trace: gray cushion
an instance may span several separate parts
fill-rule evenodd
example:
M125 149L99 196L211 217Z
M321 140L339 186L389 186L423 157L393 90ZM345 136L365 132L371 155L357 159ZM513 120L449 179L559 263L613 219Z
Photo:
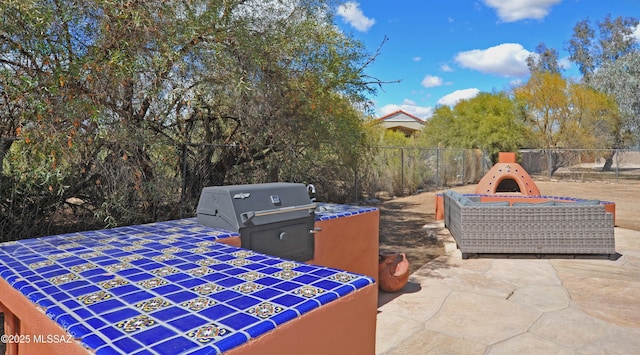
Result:
M549 206L556 206L557 204L553 201L548 201L546 202L531 203L527 202L514 202L511 206L518 207L530 207Z
M600 200L583 200L579 201L576 201L575 204L584 205L600 205Z
M509 202L505 201L503 202L499 201L495 202L479 202L473 201L469 199L466 199L463 203L461 200L461 204L464 206L475 207L488 207L505 206L509 206Z
M573 201L569 200L567 201L556 201L556 205L569 206L593 206L600 205L600 200L577 200Z

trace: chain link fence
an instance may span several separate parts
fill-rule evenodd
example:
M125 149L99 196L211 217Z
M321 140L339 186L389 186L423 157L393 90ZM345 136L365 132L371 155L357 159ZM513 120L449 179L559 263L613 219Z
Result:
M354 185L358 190L353 195L364 198L400 196L423 191L439 190L450 187L477 183L493 165L488 153L479 150L442 148L378 147L378 151L369 165L359 171L358 175L359 183ZM536 179L549 179L581 181L607 181L621 183L628 181L640 181L640 149L524 149L518 151L518 160L525 170Z
M526 171L534 177L585 181L609 181L622 183L626 180L640 180L640 150L636 149L559 149L553 150L535 149L519 150L521 164Z
M379 146L375 148L369 157L365 162L352 167L354 173L350 176L345 174L345 169L336 169L336 167L314 167L302 157L295 159L287 159L285 163L280 162L278 169L281 180L315 184L323 200L342 203L359 203L364 199L386 196L400 196L412 194L418 191L432 190L452 186L458 186L477 182L492 165L488 155L481 150L465 149L424 148ZM188 214L197 195L204 185L192 182L188 184L183 177L180 215ZM184 156L182 162L184 171L190 166L194 165L193 157ZM237 146L217 145L214 149L237 149ZM311 168L318 173L302 177L301 171L309 172ZM247 177L247 171L240 174L231 173L227 175ZM265 178L257 176L251 180L261 181ZM243 182L230 179L229 184ZM184 172L183 176L189 176Z
M481 150L463 149L422 148L400 147L379 147L376 154L371 162L358 172L360 184L354 184L359 191L353 195L368 198L378 197L382 195L391 196L400 196L414 193L420 191L436 190L444 187L457 186L477 182L492 165L488 155Z
M328 166L315 163L314 157L303 154L274 155L271 161L264 161L261 166L239 165L239 147L231 145L222 145L209 147L192 145L192 154L187 155L185 149L179 163L181 173L172 176L168 186L173 186L167 191L158 192L163 200L164 212L166 216L187 217L193 215L201 188L216 182L209 175L221 170L211 163L221 154L226 152L234 160L227 162L230 169L225 169L226 184L271 181L270 172L278 170L277 179L314 184L318 192L318 200L341 203L366 204L372 198L382 199L412 194L423 191L435 191L451 187L477 183L493 165L489 155L481 150L379 146L370 152L367 158L353 166L345 162L335 161ZM640 181L640 149L610 150L567 149L559 150L529 149L518 151L518 160L525 170L536 179L549 179L587 181L603 180L620 183L633 180ZM77 213L71 198L58 202L59 209L44 209L37 203L16 200L18 190L11 176L0 175L0 231L0 241L33 236L27 227L39 227L49 233L87 229L87 216ZM18 210L22 224L9 223L7 210L19 202L25 206ZM199 149L212 148L211 156L203 161ZM61 221L65 221L65 225L57 225Z

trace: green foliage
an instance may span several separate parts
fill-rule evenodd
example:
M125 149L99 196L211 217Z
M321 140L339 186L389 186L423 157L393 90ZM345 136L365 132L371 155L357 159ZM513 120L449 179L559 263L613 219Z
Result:
M366 95L374 92L376 82L363 73L371 59L361 43L340 32L332 24L331 1L232 1L202 0L185 2L86 0L1 2L0 55L0 137L20 137L19 143L7 140L0 207L10 220L1 223L19 229L23 220L59 222L81 216L89 227L112 226L177 217L182 209L188 216L194 211L202 186L284 180L315 183L322 197L346 198L356 168L363 165L373 141L357 107L367 107ZM43 219L23 212L38 210ZM46 229L28 234L48 233ZM47 196L36 201L31 196ZM6 191L19 191L11 197Z
M396 131L390 130L385 130L382 137L381 145L386 146L400 147L404 147L415 146L418 141L413 137L407 137L404 133Z
M428 146L474 149L480 149L488 152L497 158L497 153L501 151L513 151L521 147L524 141L524 130L522 124L515 118L515 107L513 101L504 93L481 93L472 99L461 101L452 108L445 106L438 107L426 125L421 136Z

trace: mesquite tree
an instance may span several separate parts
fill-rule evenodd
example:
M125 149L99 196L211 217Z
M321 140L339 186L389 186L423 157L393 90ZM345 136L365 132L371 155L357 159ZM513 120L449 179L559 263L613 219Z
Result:
M611 129L618 120L618 111L614 101L604 93L599 92L584 84L569 82L558 73L544 72L533 72L528 82L514 89L514 97L518 108L517 116L525 125L530 133L530 142L534 147L546 149L550 152L549 176L571 159L571 153L567 153L563 148L608 148L612 142Z
M5 186L11 185L11 199L3 192L0 203L5 220L0 225L32 226L33 231L20 231L26 236L53 232L42 224L74 219L94 228L175 217L179 200L192 212L202 185L282 180L326 183L326 188L341 186L368 148L360 107L367 106L367 97L381 81L366 75L365 69L375 56L365 52L362 44L337 30L332 24L332 0L187 0L161 1L61 0L57 1L27 0L1 2L0 46L1 134L18 138L6 153Z

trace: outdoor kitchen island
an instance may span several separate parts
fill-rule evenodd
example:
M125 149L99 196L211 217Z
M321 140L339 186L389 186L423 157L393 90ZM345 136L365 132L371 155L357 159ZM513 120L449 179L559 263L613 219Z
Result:
M0 244L0 312L4 312L8 354L64 353L69 354L213 354L217 353L240 354L332 353L371 354L375 352L375 340L377 297L378 209L352 206L320 204L315 219L315 255L309 262L293 261L238 247L238 233L199 225L195 218L24 240Z

